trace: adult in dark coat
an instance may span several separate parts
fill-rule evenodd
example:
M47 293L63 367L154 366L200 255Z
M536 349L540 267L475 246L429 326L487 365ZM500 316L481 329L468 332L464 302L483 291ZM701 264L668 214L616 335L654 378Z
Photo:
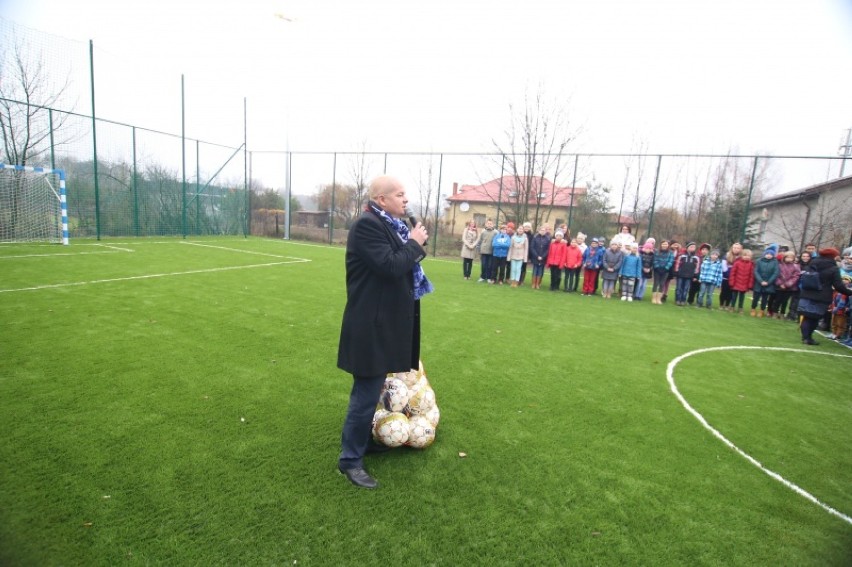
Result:
M814 345L819 344L811 337L816 329L820 320L828 309L831 303L834 290L844 294L852 294L852 289L847 288L842 279L835 259L839 254L838 250L833 248L827 248L819 251L819 256L812 260L806 269L818 272L821 286L819 290L801 288L798 309L800 317L800 327L803 344Z
M351 227L347 242L346 259L347 302L344 311L338 351L338 367L352 374L354 379L342 435L342 449L337 467L355 486L374 489L378 483L364 470L363 459L371 443L372 420L386 375L392 372L406 372L419 367L420 313L420 297L432 289L419 264L426 254L423 246L429 236L420 222L411 230L399 219L406 218L407 197L403 185L394 177L382 176L371 182L370 199L364 212Z

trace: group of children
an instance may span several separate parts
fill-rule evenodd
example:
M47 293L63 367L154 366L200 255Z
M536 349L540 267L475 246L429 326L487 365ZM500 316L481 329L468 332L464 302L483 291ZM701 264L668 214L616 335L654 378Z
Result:
M630 227L624 225L606 247L603 238L592 238L588 245L583 232L572 238L565 224L551 236L547 226L543 226L534 234L530 222L516 228L511 222L496 228L490 219L480 231L472 220L465 229L462 248L464 278L470 280L473 260L478 255L481 262L480 282L501 285L507 282L514 288L524 284L528 262L532 268L532 289L540 289L545 270L550 270L550 291L579 292L585 296L596 295L599 289L603 298L610 299L615 295L625 302L642 301L650 284L652 304L665 304L673 287L675 305L712 309L717 289L720 310L743 314L746 295L751 292L750 316L796 320L802 269L816 256L816 245L807 245L800 257L785 247L770 244L757 259L752 251L735 242L724 255L707 243L688 242L683 246L675 240L663 240L658 244L654 238L649 238L640 246L632 236ZM849 296L835 291L829 313L832 337L852 347L849 325L851 320ZM843 250L839 271L847 286L852 285L852 247Z

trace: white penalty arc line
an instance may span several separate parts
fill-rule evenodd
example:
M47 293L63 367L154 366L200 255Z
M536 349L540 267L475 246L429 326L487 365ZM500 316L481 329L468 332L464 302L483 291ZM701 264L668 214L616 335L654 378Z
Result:
M852 517L841 512L822 502L805 490L784 478L779 474L765 467L757 460L742 450L729 440L720 432L708 423L700 413L692 407L679 391L674 380L674 369L681 361L694 355L723 350L765 350L824 355L845 358L852 358L850 355L830 353L819 351L779 347L745 346L731 346L713 347L691 351L677 357L670 362L667 367L667 379L672 391L680 402L702 425L706 429L725 444L770 477L778 481L798 494L849 524L852 524Z
M73 282L57 284L51 284L24 288L8 289L0 289L0 293L4 293L26 291L33 291L58 288L80 286L104 283L149 279L176 276L219 272L246 269L276 266L280 265L311 262L307 259L294 258L289 260L285 261L239 266L234 266L166 273L152 274L78 282Z

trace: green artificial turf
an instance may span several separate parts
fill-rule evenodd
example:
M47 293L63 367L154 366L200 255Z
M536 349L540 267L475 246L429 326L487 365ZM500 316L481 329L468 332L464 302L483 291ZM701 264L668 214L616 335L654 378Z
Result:
M366 460L381 485L377 491L357 490L336 473L339 434L352 379L334 366L344 295L343 249L263 239L75 241L70 247L0 246L0 472L0 565L380 565L848 565L852 559L852 525L771 478L707 431L679 402L666 379L671 359L697 349L738 345L802 348L795 324L701 309L612 300L462 280L460 259L429 259L423 264L437 291L423 299L423 362L442 414L436 441L427 450L398 449ZM850 431L852 427L852 351L827 341L805 353L764 350L717 350L684 358L672 374L680 393L714 427L754 459L844 515L852 514Z

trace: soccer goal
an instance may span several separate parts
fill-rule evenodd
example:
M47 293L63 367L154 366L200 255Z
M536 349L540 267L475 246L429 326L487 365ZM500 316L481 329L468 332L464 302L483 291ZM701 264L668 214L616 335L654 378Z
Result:
M65 181L64 170L15 165L0 164L0 242L55 242L67 245L69 241Z

